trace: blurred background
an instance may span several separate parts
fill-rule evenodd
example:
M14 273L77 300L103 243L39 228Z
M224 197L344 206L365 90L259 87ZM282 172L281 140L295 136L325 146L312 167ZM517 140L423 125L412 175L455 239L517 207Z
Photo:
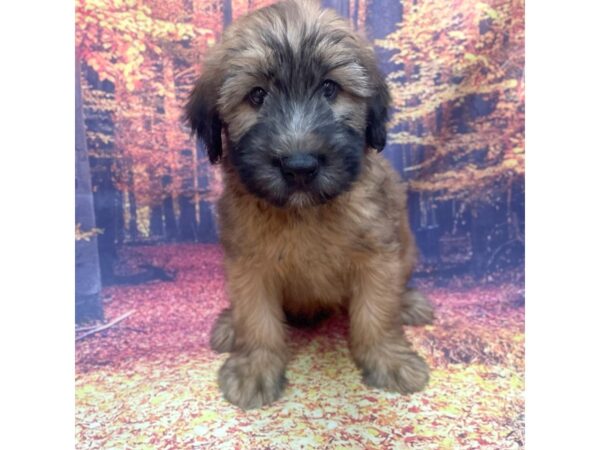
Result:
M417 276L429 274L441 278L463 273L479 277L500 272L522 271L524 250L524 50L523 3L519 1L470 1L324 0L323 5L335 9L373 42L392 93L394 105L389 126L389 141L384 153L408 183L411 224L421 252ZM119 251L131 246L218 242L213 205L221 190L220 170L210 167L203 148L192 140L181 120L183 104L202 68L204 53L217 42L224 28L237 17L272 2L262 0L93 0L77 2L77 55L80 71L76 75L80 97L79 116L77 231L80 252L97 250L99 269L93 267L93 256L79 276L89 279L99 273L103 285L167 276L156 266L138 272L119 271Z

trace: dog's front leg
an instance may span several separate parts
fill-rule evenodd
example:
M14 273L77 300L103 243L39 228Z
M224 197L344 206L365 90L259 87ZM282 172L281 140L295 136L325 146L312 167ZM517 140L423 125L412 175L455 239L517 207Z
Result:
M284 316L277 290L268 274L262 273L255 264L251 266L242 262L234 262L228 266L228 284L230 299L232 306L232 317L235 339L231 354L219 371L219 385L226 399L244 409L257 408L275 401L281 394L285 385L285 367L287 358L285 340Z
M351 351L358 366L362 369L364 382L371 386L403 393L412 393L423 389L428 382L429 372L427 364L411 347L397 319L399 301L406 288L399 283L403 274L401 263L392 259L382 257L358 268L349 310L351 323L350 338Z

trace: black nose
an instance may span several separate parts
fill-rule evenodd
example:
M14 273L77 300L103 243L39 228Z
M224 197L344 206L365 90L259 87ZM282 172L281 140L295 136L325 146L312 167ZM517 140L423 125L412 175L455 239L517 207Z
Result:
M307 184L316 176L319 166L319 162L317 158L310 154L304 154L302 153L282 158L280 161L282 174L287 181L297 184Z

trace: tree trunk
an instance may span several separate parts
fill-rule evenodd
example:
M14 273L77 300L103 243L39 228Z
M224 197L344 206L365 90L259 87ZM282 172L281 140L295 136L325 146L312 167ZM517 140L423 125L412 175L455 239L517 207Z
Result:
M165 238L168 240L173 240L177 238L178 234L173 197L171 194L171 190L170 186L172 182L170 174L162 177L162 184L165 195L163 202L163 208L165 220Z
M131 240L135 242L138 238L137 217L137 207L135 195L135 190L133 174L130 170L128 178L129 198L129 224L130 236Z
M359 30L359 18L360 4L360 0L354 0L354 5L352 19L355 30Z
M163 210L162 205L154 205L151 210L150 223L150 230L151 236L158 238L163 238L164 236L163 214Z
M97 238L95 236L87 240L76 240L76 284L75 319L77 323L93 320L104 320L101 292L102 288ZM79 64L77 64L76 71L76 138L76 221L82 231L88 231L96 227L90 171L84 124Z
M213 210L213 206L209 201L202 200L200 203L200 215L201 219L198 228L198 238L199 242L206 243L213 243L218 241L218 237L214 217Z
M486 273L488 260L491 253L491 233L495 224L498 223L498 215L493 206L489 204L485 204L477 207L473 207L471 211L472 217L472 226L471 231L473 250L472 273L478 276L482 276Z
M333 9L342 17L346 18L350 18L350 9L349 0L322 0L321 3L324 8L328 8Z
M368 37L372 42L376 39L382 39L397 29L397 24L402 21L403 13L403 5L401 0L368 0L365 21L365 29ZM375 46L375 52L379 63L379 67L385 75L400 68L391 61L391 57L396 50L390 50ZM383 154L391 161L395 168L401 171L401 160L400 155L401 151L410 151L410 145L402 146L395 144L387 144Z
M232 20L232 0L223 0L222 4L223 12L223 27L224 29L231 24Z
M104 231L97 236L102 282L104 286L112 284L114 277L114 267L117 257L116 241L119 225L122 221L122 204L120 195L114 183L113 165L119 164L120 159L115 158L115 151L114 142L100 143L96 142L90 150L94 150L95 156L89 155L89 160L93 190L94 208L96 227ZM110 109L95 109L91 108L85 119L85 128L90 131L114 137L115 133L113 115ZM86 82L92 90L101 91L105 94L114 94L115 86L108 81L101 81L95 71L87 65L84 72ZM91 145L86 139L86 145Z
M371 40L383 38L389 34L396 30L396 24L402 21L403 13L403 2L398 0L368 0L367 7L367 11L365 21L366 31L368 36Z
M123 208L123 193L119 191L115 190L115 207L116 211L115 218L115 237L116 243L121 244L125 241L125 230L124 215L122 214Z
M180 236L183 241L197 241L197 228L193 198L185 195L179 195L180 219Z

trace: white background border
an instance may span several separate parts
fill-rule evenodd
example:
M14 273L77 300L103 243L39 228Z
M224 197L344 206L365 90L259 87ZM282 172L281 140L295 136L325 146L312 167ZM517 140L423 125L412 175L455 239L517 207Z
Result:
M25 1L3 3L0 7L0 75L2 123L0 155L0 256L2 263L0 271L0 406L3 418L0 449L66 449L74 447L74 136L74 2ZM598 421L600 375L598 371L600 311L599 213L600 207L600 97L599 93L600 73L600 16L596 2L586 1L557 2L526 0L526 256L526 448L535 450L599 448Z
M1 418L0 449L74 449L74 129L74 1L2 1L0 8L0 109L2 113L0 137L0 310L0 407Z

